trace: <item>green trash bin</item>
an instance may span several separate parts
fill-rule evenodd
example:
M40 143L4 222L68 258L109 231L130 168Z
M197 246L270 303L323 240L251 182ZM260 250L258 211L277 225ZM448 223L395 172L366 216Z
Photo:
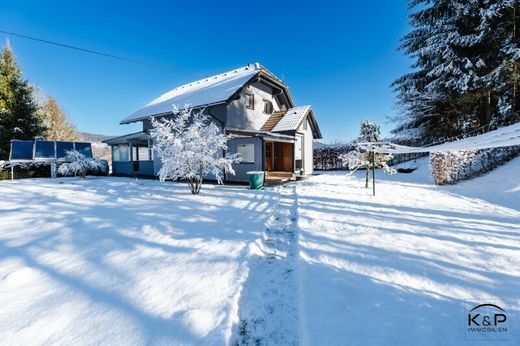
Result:
M257 189L255 190L262 189L264 186L264 171L251 171L247 172L248 177L250 186L250 189Z

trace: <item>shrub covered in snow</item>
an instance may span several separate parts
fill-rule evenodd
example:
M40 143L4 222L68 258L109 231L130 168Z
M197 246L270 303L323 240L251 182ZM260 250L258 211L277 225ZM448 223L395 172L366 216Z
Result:
M483 174L512 159L520 154L520 146L506 147L478 150L472 150L457 152L442 152L430 153L430 165L432 174L435 184L440 185L454 184L460 181L466 180Z
M221 185L225 172L235 174L232 163L239 162L240 158L236 155L222 157L222 152L226 151L229 137L221 132L219 128L200 110L194 111L189 105L180 110L174 107L174 116L170 118L151 119L153 129L151 133L155 143L153 149L162 162L162 166L159 172L159 177L161 181L169 179L173 180L184 179L188 181L191 192L196 195L200 192L202 181L207 175L212 174Z
M66 161L60 165L58 169L58 173L64 176L79 176L80 179L85 179L87 172L92 171L101 171L105 169L105 164L101 161L90 158L75 150L71 150L66 152Z

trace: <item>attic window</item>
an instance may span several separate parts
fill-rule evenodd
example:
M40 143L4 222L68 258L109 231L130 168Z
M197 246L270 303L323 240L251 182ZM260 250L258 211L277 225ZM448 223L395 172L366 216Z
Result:
M251 92L247 92L245 93L246 97L246 108L250 109L254 109L254 94L250 93Z
M264 108L263 113L266 114L272 114L273 112L273 105L271 101L270 100L264 99Z

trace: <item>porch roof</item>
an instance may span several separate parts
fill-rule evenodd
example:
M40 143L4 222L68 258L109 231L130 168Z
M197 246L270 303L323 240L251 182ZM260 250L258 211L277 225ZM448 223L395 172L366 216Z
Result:
M116 137L110 138L102 142L110 145L125 144L129 143L136 144L148 143L148 140L151 138L150 135L143 131L138 132Z

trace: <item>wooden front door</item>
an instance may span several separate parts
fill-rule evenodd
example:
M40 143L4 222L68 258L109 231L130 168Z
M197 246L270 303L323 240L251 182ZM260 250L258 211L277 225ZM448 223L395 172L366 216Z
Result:
M274 142L274 171L293 172L293 143L286 143Z
M273 170L273 143L271 142L265 142L265 170L268 171L268 172Z

